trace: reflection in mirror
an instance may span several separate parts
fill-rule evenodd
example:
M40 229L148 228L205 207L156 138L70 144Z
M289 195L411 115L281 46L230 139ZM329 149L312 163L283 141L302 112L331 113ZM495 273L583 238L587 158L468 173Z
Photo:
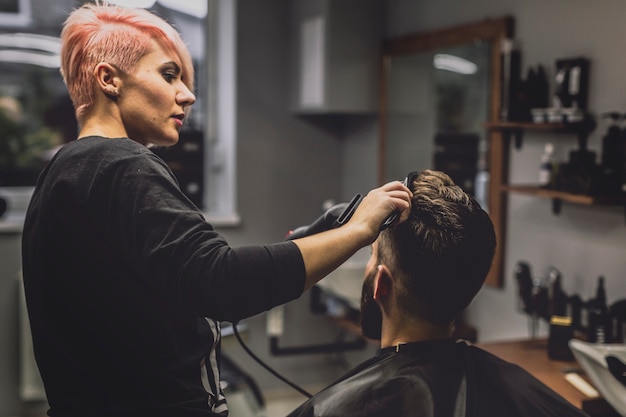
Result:
M486 161L487 140L483 126L488 117L489 99L490 46L488 42L477 42L472 44L448 47L412 55L397 56L391 59L388 75L387 142L386 181L401 178L410 170L435 169L447 172L453 180L468 192L476 196L485 208L487 203L484 186L479 188L477 183L484 184Z
M0 72L3 76L0 80L0 187L18 187L33 186L39 173L55 152L64 143L75 138L77 127L74 117L72 105L59 72L59 56L60 42L58 38L39 34L17 33L2 33L0 37Z

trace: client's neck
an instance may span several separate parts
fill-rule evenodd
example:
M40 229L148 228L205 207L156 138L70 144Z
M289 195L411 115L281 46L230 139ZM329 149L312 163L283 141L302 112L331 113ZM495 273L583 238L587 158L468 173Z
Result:
M442 324L436 324L421 320L402 320L391 322L383 319L381 342L381 348L389 347L407 343L446 339L451 337L453 332L454 327L454 323Z

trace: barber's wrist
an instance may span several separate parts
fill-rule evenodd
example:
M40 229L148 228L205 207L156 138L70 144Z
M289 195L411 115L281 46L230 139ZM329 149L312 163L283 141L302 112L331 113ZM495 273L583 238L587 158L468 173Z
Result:
M367 246L371 244L375 241L378 236L379 232L379 228L372 228L369 224L361 222L355 222L353 225L349 222L345 227L345 231L348 235L350 240L354 242L358 249Z

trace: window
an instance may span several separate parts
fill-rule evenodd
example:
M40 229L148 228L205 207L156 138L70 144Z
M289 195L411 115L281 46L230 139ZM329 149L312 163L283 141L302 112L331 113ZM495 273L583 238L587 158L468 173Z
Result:
M184 192L204 211L207 220L216 225L234 225L240 223L236 208L236 198L235 187L236 181L235 82L235 24L236 0L209 0L205 3L206 9L200 8L198 0L158 0L151 9L165 16L181 33L188 44L196 66L196 103L193 107L190 121L181 133L181 141L174 147L157 151L172 168L178 179ZM170 10L185 11L182 15Z
M30 0L0 0L0 25L24 26L30 23L31 19L31 9Z
M217 225L234 225L240 222L236 206L236 48L236 0L209 0L210 10L207 26L215 29L207 34L208 44L208 56L213 57L213 64L208 65L207 77L208 101L208 138L205 156L207 169L205 175L207 179L205 203L203 207L209 221Z
M38 174L58 146L76 137L77 127L71 102L59 72L59 59L60 43L58 37L36 33L18 32L0 33L0 124L0 187L26 187L34 185Z
M189 47L196 71L196 103L193 107L190 119L181 132L181 139L176 147L154 151L161 155L175 172L183 190L204 212L210 222L222 225L237 224L239 220L236 209L235 176L235 23L236 0L108 0L121 4L145 7L164 18L178 29ZM57 147L75 138L77 129L72 106L58 71L60 46L58 36L67 11L75 7L74 0L52 0L46 6L65 13L31 13L28 0L0 0L0 117L0 194L10 188L33 188L37 174ZM11 13L26 17L6 23L2 19ZM24 26L18 25L24 19ZM10 144L7 138L13 138Z

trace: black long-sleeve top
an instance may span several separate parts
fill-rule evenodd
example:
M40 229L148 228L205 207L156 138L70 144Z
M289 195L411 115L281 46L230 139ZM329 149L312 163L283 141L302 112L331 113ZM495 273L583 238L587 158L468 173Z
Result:
M149 149L127 138L109 139L94 136L80 139L64 146L41 174L26 215L22 247L24 281L36 360L45 386L51 416L196 416L225 415L227 409L219 384L219 321L238 321L298 297L303 291L305 274L302 256L293 241L270 245L231 248L184 195L167 165Z

